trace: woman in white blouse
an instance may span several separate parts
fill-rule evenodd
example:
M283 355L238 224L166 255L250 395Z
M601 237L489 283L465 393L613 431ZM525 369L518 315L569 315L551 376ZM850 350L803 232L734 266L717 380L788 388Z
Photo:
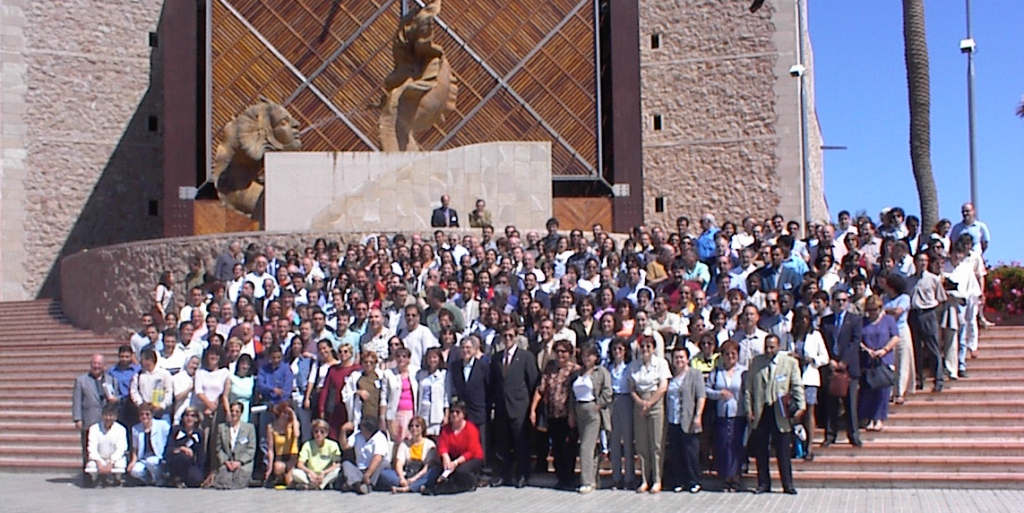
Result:
M599 365L600 356L597 347L588 344L582 351L581 357L583 366L574 377L571 385L574 399L574 407L570 411L571 423L577 426L580 440L579 453L581 472L581 486L576 490L582 494L591 493L597 486L599 443L599 435L602 428L607 429L611 422L607 408L613 399L610 373Z
M448 422L449 401L447 387L447 372L443 365L441 352L440 348L432 348L427 350L424 359L425 367L417 373L420 393L418 399L417 415L423 418L426 423L424 436L439 436L441 426Z
M742 384L746 367L738 363L739 347L736 341L726 341L720 348L721 355L719 359L721 365L712 371L708 378L706 393L708 400L716 400L716 411L714 431L714 461L719 478L724 480L726 492L739 491L742 465L746 458L743 440L747 421L742 409L742 403L739 399L742 391Z
M805 392L805 398L807 409L802 421L808 436L805 460L812 461L814 457L811 450L813 437L815 430L815 406L817 402L817 391L821 384L819 368L829 363L829 356L821 333L813 328L810 310L805 306L801 305L794 309L791 333L785 334L783 342L791 355L799 361L802 371L802 376Z
M631 363L629 370L630 392L634 403L633 414L633 422L636 450L640 458L642 481L636 492L660 493L662 487L662 444L665 420L663 400L671 374L666 360L655 355L655 340L649 336L641 336L639 340L639 357Z

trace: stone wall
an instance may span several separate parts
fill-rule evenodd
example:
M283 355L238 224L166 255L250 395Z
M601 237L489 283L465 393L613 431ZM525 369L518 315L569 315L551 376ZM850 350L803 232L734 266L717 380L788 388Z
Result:
M787 219L800 219L802 197L799 96L798 82L787 74L790 66L796 62L796 9L779 8L779 4L766 3L755 15L748 12L749 1L647 0L640 3L641 78L644 143L645 221L675 227L674 218L687 214L693 222L706 211L738 223L746 214L765 217L781 212ZM812 169L817 170L816 203L825 208L820 186L821 158L819 149L812 157ZM812 147L820 138L814 111L810 112ZM664 211L656 211L658 197L663 199ZM655 128L655 116L660 115L661 129ZM653 48L652 36L658 36L658 48Z
M158 30L163 0L50 0L46 1L2 0L0 48L3 124L0 215L0 300L13 300L56 296L60 289L57 267L60 257L84 248L155 237L161 233L160 209L150 216L150 201L161 200L159 119L160 105L159 49L149 47L149 33Z
M75 326L99 333L126 337L137 326L140 315L152 308L154 291L162 270L171 271L175 281L173 291L179 308L184 305L185 292L183 282L188 270L187 260L194 255L200 256L206 263L206 268L212 272L216 257L224 252L232 241L240 240L244 249L252 242L262 247L268 244L274 245L281 257L286 249L302 250L313 245L318 238L341 243L362 242L370 233L364 232L325 232L252 232L153 240L115 245L83 251L66 257L61 262L61 294L64 313ZM476 236L480 236L480 229L458 229L445 231ZM432 231L426 231L421 233L424 240L432 240ZM402 232L409 236L413 232Z

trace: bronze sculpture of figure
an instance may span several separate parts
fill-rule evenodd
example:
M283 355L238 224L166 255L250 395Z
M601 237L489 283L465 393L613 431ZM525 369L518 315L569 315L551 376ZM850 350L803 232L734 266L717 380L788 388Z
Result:
M433 20L440 12L442 0L430 0L424 7L412 10L402 18L393 43L394 70L384 79L385 93L382 103L379 124L379 133L382 149L386 151L418 151L420 147L415 139L414 134L444 120L446 114L454 110L458 88L457 81L440 45L433 42Z
M264 211L264 155L268 151L298 150L301 146L297 122L284 107L274 103L263 101L244 110L237 118L224 125L222 142L218 146L213 164L213 182L221 199L224 204L262 223Z

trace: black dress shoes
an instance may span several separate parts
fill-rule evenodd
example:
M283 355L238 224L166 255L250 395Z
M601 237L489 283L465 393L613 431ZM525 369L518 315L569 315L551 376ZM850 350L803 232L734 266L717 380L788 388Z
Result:
M768 493L772 493L771 492L770 488L765 487L761 486L759 486L754 489L753 494L757 495Z
M855 438L850 440L850 444L856 447L863 447L863 443L859 438Z
M495 477L490 480L490 487L500 487L505 485L506 484L504 480L500 477Z
M794 488L784 489L784 493L790 495L797 495L798 493L796 489Z
M826 439L822 442L821 447L827 447L835 443L835 439Z
M515 482L515 488L520 489L525 487L527 482L527 481L526 477L519 477Z

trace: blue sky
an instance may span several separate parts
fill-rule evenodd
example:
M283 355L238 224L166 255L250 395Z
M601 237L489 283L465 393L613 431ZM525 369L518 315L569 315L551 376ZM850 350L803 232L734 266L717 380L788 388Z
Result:
M814 53L817 113L826 145L845 146L849 149L825 152L826 195L833 218L841 210L865 210L875 218L882 207L900 205L910 214L920 211L910 163L908 137L909 129L901 2L894 0L845 1L833 0L808 0L809 26ZM990 262L1024 260L1024 235L1020 214L1024 205L1024 120L1014 115L1024 92L1024 5L1018 0L976 0L972 2L973 36L977 43L975 58L976 129L978 164L978 217L989 225L993 239L985 258ZM960 205L970 199L968 136L966 56L959 52L959 42L966 34L965 3L958 0L925 0L925 17L930 59L932 163L939 193L940 216L958 222Z

